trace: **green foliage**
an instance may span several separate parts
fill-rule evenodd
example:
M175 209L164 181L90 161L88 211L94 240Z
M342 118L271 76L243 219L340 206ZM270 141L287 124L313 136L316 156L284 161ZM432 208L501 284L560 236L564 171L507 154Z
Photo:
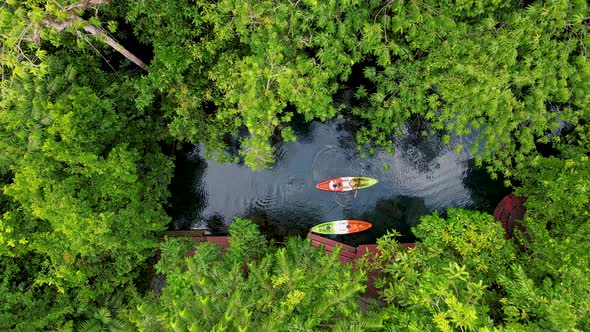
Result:
M134 80L122 73L106 74L96 65L101 63L91 54L58 52L43 59L45 73L23 72L1 82L0 123L0 166L8 179L2 184L3 200L0 222L0 258L4 272L0 290L3 306L2 328L19 330L57 328L69 320L83 315L84 309L98 297L132 285L147 258L152 256L157 243L155 233L162 230L169 218L162 209L171 175L171 161L160 153L158 143L165 135L154 116L135 111L132 100Z
M100 308L93 314L91 319L87 320L80 325L80 331L87 332L110 331L130 331L130 329L126 329L124 323L121 321L113 318L111 313L108 309L103 307L104 308Z
M482 280L489 280L488 273L494 274L500 270L505 270L516 257L515 247L503 239L504 230L499 222L495 221L490 215L479 212L451 209L447 211L448 216L444 219L436 214L425 216L421 219L421 223L413 230L414 234L421 239L422 243L428 245L430 250L434 252L444 252L444 256L455 258L457 262L477 274Z
M372 25L364 30L363 41L375 56L377 65L364 68L364 75L375 84L374 91L367 96L373 110L359 109L353 113L371 123L357 135L359 142L385 144L389 134L394 133L412 116L419 116L431 122L434 129L444 133L443 142L448 144L450 135L478 134L478 139L472 147L473 154L478 154L491 165L490 170L508 172L515 162L520 163L528 156L536 154L535 143L549 141L548 133L556 128L559 120L585 127L590 108L590 72L586 52L590 28L584 21L590 13L587 1L535 1L523 8L516 2L486 1L424 1L417 3L410 1L395 1L384 7ZM361 86L360 96L366 95L366 90Z
M493 327L495 322L503 320L502 313L495 310L495 305L504 293L496 287L496 281L516 260L516 250L514 245L504 240L502 226L490 216L482 213L454 209L450 209L446 220L436 214L423 217L420 225L416 227L414 232L422 241L414 249L404 250L395 242L395 234L389 234L378 240L378 248L383 253L372 262L366 261L366 266L373 269L382 267L381 277L376 280L375 285L381 289L382 298L387 304L386 310L390 316L391 324L401 329L450 331L455 330L470 330Z
M229 248L227 249L225 253L228 257L228 259L234 262L234 264L246 263L253 260L260 258L266 254L269 250L267 241L260 232L255 224L248 220L235 217L229 229L229 233L231 241Z
M45 255L34 252L30 246L35 232L38 228L30 214L0 190L0 271L0 330L12 330L21 331L40 330L47 326L56 326L64 323L64 316L73 311L71 295L57 292L56 288L45 285L37 285L34 280L39 274L44 272L46 261ZM12 174L8 172L0 178L0 189L11 183Z
M15 79L10 97L3 101L3 105L12 111L0 114L0 120L20 141L1 142L14 153L5 157L13 160L14 181L5 191L44 224L44 229L39 229L30 244L33 250L49 255L54 264L46 276L40 275L37 282L55 285L59 288L79 285L96 276L96 282L111 290L121 284L111 281L110 272L117 276L132 275L133 266L145 259L156 243L144 235L161 230L167 219L160 206L166 197L165 187L169 181L170 164L158 151L158 147L149 141L133 141L142 136L138 131L150 128L132 121L134 114L125 113L125 89L129 90L129 83L98 82L94 84L110 84L110 90L101 90L102 98L88 86L79 86L72 81L67 88L48 91L52 81L67 80L68 70L64 75L60 71L64 66L59 60L50 61L49 76L41 79L30 77ZM92 68L85 68L80 72L91 73ZM119 282L126 283L129 279L121 278Z
M310 330L338 319L345 320L349 317L358 319L357 295L364 289L362 273L352 271L350 266L341 264L336 253L327 256L321 249L310 246L309 242L293 238L289 239L284 248L268 247L253 225L245 220L236 220L230 227L230 245L225 255L216 244L206 243L198 245L193 257L185 257L182 250L162 250L162 259L155 268L166 276L167 284L159 298L146 298L131 316L140 330L189 330L193 331L232 330L277 331ZM165 246L170 248L187 248L173 240L168 240ZM257 255L247 255L246 248L252 250ZM175 252L177 257L166 257ZM235 262L245 262L245 266Z
M563 152L559 157L535 158L521 168L516 175L524 185L516 192L527 197L526 206L527 210L523 224L526 230L518 235L519 240L531 255L523 264L529 278L518 278L518 283L511 285L522 301L527 301L522 294L523 284L536 287L536 294L528 300L531 304L527 311L529 315L546 316L548 321L545 327L553 329L567 328L585 330L590 329L590 244L587 240L590 236L590 165L588 149L569 146L562 148Z
M478 133L479 139L470 149L492 165L490 171L508 171L514 163L536 153L535 142L549 142L548 133L556 128L558 121L584 125L580 120L588 117L590 73L587 56L589 8L585 1L536 1L524 8L515 2L493 1L397 1L385 3L375 1L315 2L291 2L278 4L268 1L240 1L226 0L213 3L203 1L149 2L132 0L125 11L139 38L155 48L150 74L141 83L138 105L142 107L162 97L172 135L183 140L203 143L223 159L223 135L236 135L243 126L250 133L241 140L243 156L247 165L257 169L274 161L271 138L280 136L291 141L289 126L293 111L302 114L306 120L324 120L338 116L331 96L340 88L358 86L355 96L369 103L370 107L353 108L352 114L367 120L357 133L358 143L391 146L392 134L397 133L410 117L418 116L430 122L436 131L442 132L443 142L448 145L452 136ZM348 80L355 64L370 83L366 86Z
M132 331L132 329L123 321L115 317L121 309L122 310L123 301L126 294L120 291L116 291L112 296L102 296L96 300L96 305L92 305L87 308L85 314L88 318L79 325L78 331L90 332L107 331Z
M527 247L527 253L519 253L514 242L505 240L502 226L490 216L482 213L451 209L446 220L436 215L425 216L414 230L421 242L413 249L404 250L395 240L395 234L390 234L377 241L382 254L364 262L365 268L382 270L375 284L380 290L382 299L388 304L384 311L393 327L409 330L439 330L444 331L500 328L510 330L586 330L588 326L589 290L587 241L556 240L556 236L538 235L539 230L533 230L534 223L526 222L527 236L520 239ZM587 217L578 233L566 235L587 239L586 229L589 223ZM531 207L531 213L534 217L540 212ZM559 217L551 220L570 220ZM526 221L531 218L527 213ZM565 235L564 230L559 233Z
M146 330L193 329L309 330L330 327L337 331L380 328L384 319L395 329L412 330L500 329L590 330L589 212L590 86L588 4L581 0L513 2L501 1L284 1L130 1L101 4L76 0L8 0L0 6L0 271L0 330L123 329L118 310L102 300L118 290L131 289L146 259L152 256L157 243L154 236L170 220L163 210L172 166L158 146L171 138L203 144L223 160L235 160L223 140L245 129L239 154L252 169L267 166L274 161L272 140L294 141L291 121L297 113L307 121L345 116L332 97L340 89L354 89L361 106L348 110L364 124L355 132L362 157L375 151L375 144L388 147L410 117L425 119L442 142L449 145L455 136L478 134L478 140L471 147L455 146L456 153L467 150L481 162L523 183L517 193L527 196L527 215L517 239L524 252L503 239L500 225L484 214L450 209L447 218L428 215L414 232L423 240L414 250L402 251L391 235L378 241L383 254L366 267L384 267L377 284L388 307L376 313L360 314L355 297L363 288L364 276L304 242L291 239L283 249L269 246L254 225L238 218L230 228L231 242L225 254L211 244L200 245L192 258L184 258L187 246L176 241L164 242L157 270L167 276L168 285L160 298L146 297L132 316L136 325ZM121 39L131 40L129 23L137 39L154 50L149 73L143 77L116 54L123 46L106 47L106 28ZM537 156L536 143L555 143L562 155L548 158ZM559 123L572 124L574 132L562 138L556 135ZM88 38L88 26L104 34L98 40ZM363 82L351 81L355 70L364 75Z
M155 54L148 77L142 82L138 105L143 106L152 102L158 96L164 96L164 108L171 119L170 130L175 137L193 142L202 142L212 151L223 152L224 147L222 139L225 134L235 135L243 125L250 134L242 139L242 153L248 166L255 168L263 167L273 162L273 150L269 140L280 131L284 139L291 140L289 125L293 112L289 106L308 120L326 120L337 115L331 98L338 88L338 80L346 80L352 71L352 65L361 61L360 32L366 22L373 19L372 12L381 4L375 1L317 2L287 2L222 0L217 2L199 1L151 2L130 0L127 18L135 27L135 31L142 41L153 45Z

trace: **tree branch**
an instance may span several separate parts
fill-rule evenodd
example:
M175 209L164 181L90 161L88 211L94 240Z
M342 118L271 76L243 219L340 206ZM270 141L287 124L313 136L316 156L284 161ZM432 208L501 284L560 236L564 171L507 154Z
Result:
M61 31L73 23L78 17L72 15L66 19L65 20L58 23L58 22L51 21L47 19L42 20L41 23L44 25L49 26L57 30L57 31Z
M85 9L92 6L106 3L110 0L84 0L77 4L74 4L66 7L64 11L69 12L75 9Z
M103 29L92 25L86 21L75 15L71 14L65 20L58 23L47 19L42 20L42 24L49 26L59 31L61 31L76 22L82 22L84 25L84 30L89 33L100 38L104 38L106 43L115 50L134 63L146 71L148 71L148 66L140 59L107 34ZM99 1L106 2L106 0L89 0L85 2L95 2Z
M94 26L88 23L84 28L85 31L95 36L106 39L106 43L118 52L137 65L146 71L148 71L148 66L141 60L132 53L126 49L119 43L115 40L106 34L103 29Z

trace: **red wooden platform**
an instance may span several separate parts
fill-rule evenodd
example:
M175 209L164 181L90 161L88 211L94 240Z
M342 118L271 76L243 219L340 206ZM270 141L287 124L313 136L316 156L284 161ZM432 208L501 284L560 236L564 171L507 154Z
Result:
M518 221L523 219L526 211L526 207L524 205L526 198L524 197L515 196L512 192L503 198L495 209L493 215L495 219L501 222L504 229L506 230L505 237L507 239L511 238L514 230L515 225L518 224ZM524 226L519 225L520 229L524 231Z
M307 236L311 241L311 245L318 247L322 245L326 253L331 253L335 246L343 247L338 258L343 263L347 263L354 264L355 260L362 257L367 253L378 253L376 244L361 245L357 247L350 246L309 232ZM173 237L190 237L195 243L206 242L212 242L218 244L224 249L229 246L228 236L209 236L202 233L191 231L173 231L163 233L161 237L162 239L166 236ZM378 294L373 284L378 272L373 272L368 275L369 280L367 286L364 296L370 298L377 298ZM152 278L151 287L156 293L160 292L165 282L163 276L154 275ZM409 247L414 247L415 243L401 243L402 246ZM156 256L156 260L160 260L160 251L158 248ZM194 248L187 253L188 257L194 254Z
M229 241L227 236L218 236L200 235L200 233L195 233L191 231L169 231L163 233L160 237L162 241L166 236L171 237L187 237L192 239L195 243L210 242L218 244L224 251L229 245ZM156 261L160 260L160 250L159 247L156 251ZM192 256L195 250L193 247L187 254L187 256Z
M335 246L341 246L342 248L340 253L339 258L342 263L352 263L356 257L357 253L357 248L329 239L316 235L312 233L308 233L307 237L311 240L311 245L318 247L323 244L325 252L330 254Z
M312 245L317 247L323 245L326 253L331 253L335 246L339 246L342 247L339 258L342 263L354 263L354 260L363 256L368 252L371 253L376 253L378 252L376 244L361 245L357 247L350 246L321 236L310 232L306 235L311 241ZM413 243L401 243L402 246L407 247L413 247L416 245Z
M306 237L310 239L313 246L323 246L326 253L331 253L335 246L342 246L339 258L342 263L349 263L354 265L356 259L363 257L366 253L378 253L377 245L373 244L361 245L357 247L353 247L321 236L310 232ZM374 285L374 280L377 278L379 271L372 271L367 274L368 280L366 290L361 298L378 298L379 296L378 292ZM411 248L415 247L415 243L401 243L401 245L407 248Z

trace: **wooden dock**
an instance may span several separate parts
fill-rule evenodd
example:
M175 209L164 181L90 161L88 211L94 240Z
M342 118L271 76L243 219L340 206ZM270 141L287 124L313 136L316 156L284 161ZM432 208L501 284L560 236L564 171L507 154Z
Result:
M182 231L168 231L162 232L159 236L160 241L162 241L167 237L184 237L189 238L195 242L195 244L205 242L210 242L218 244L224 251L229 245L229 241L227 236L216 236L206 235L206 232L203 230L186 230ZM159 247L156 251L156 261L160 260L160 250ZM187 253L187 256L192 256L194 253L194 248Z
M526 203L526 197L520 197L510 193L502 199L495 209L493 215L496 220L501 222L503 227L506 231L505 236L506 240L512 238L515 225L517 225L519 220L523 220L526 212L525 201ZM520 231L525 231L524 226L519 225Z
M331 253L335 246L343 247L338 258L343 263L349 263L353 264L355 260L364 256L366 252L373 253L378 252L376 244L367 244L356 247L344 244L340 242L326 238L310 232L306 235L311 241L311 245L318 247L323 246L326 253ZM229 241L227 236L215 236L207 235L201 230L191 230L187 231L170 231L164 232L159 236L162 240L166 237L190 237L195 243L208 242L216 243L225 250L229 245ZM414 247L415 243L401 243L402 246L407 247ZM159 260L159 251L158 249L156 259ZM186 255L191 255L195 252L193 250Z
M193 241L197 243L204 242L211 242L215 243L219 245L224 249L229 246L228 236L215 236L209 235L203 230L186 230L184 231L165 231L160 234L160 239L162 240L166 237L190 237Z
M331 253L334 247L338 246L342 247L339 258L342 263L349 263L353 264L356 259L364 256L366 252L372 253L376 253L378 252L376 244L361 245L357 247L350 246L321 236L310 232L306 235L311 241L312 245L317 247L323 245L326 253ZM407 247L414 247L416 243L401 243L402 246Z
M340 262L344 264L352 264L354 267L355 260L362 257L367 253L378 253L377 244L371 244L361 245L357 247L350 246L321 236L310 232L306 236L311 240L311 244L316 247L323 246L326 253L331 253L336 246L342 247L339 257ZM361 302L367 299L375 299L379 298L379 292L373 284L379 273L378 271L370 271L367 275L368 279L365 291L360 298ZM411 248L415 247L415 243L401 243L401 245L407 248Z
M311 241L311 245L318 247L322 245L326 253L331 253L336 246L342 247L339 257L340 262L344 264L354 264L356 259L363 257L367 252L374 253L378 252L376 244L361 245L357 247L350 246L309 232L307 236ZM227 236L216 236L206 235L202 230L191 230L189 231L173 231L163 232L160 237L161 241L166 237L190 237L195 243L210 242L218 244L225 250L229 245L229 241ZM367 288L361 298L378 298L378 290L374 287L373 283L378 273L374 271L368 274L368 281ZM154 292L160 293L165 284L165 280L164 276L158 275L151 275L151 287ZM415 243L402 243L401 245L407 247L414 247ZM156 261L160 259L160 251L158 248L156 256ZM187 253L188 257L194 254L194 248Z

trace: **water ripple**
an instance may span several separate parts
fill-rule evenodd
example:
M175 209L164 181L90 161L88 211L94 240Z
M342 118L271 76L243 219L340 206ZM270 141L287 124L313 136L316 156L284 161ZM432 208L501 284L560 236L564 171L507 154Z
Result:
M213 232L223 232L225 225L230 223L234 216L252 218L266 234L293 235L304 235L311 226L323 221L353 218L372 218L376 224L373 231L359 235L358 239L370 243L389 229L395 228L407 234L411 234L407 225L415 223L418 217L435 209L443 210L449 207L463 207L496 206L491 200L490 189L478 190L477 201L472 200L472 188L488 188L489 184L482 173L467 172L466 155L456 156L435 137L422 137L419 130L406 130L403 137L396 140L394 156L379 149L376 154L365 159L360 158L355 148L353 131L355 127L340 120L323 123L301 124L302 132L311 140L304 142L277 144L275 153L276 163L272 170L252 171L238 164L220 164L213 160L206 161L198 149L177 155L174 179L170 187L172 193L167 208L177 228L200 227L205 221ZM333 177L361 175L378 179L377 185L356 192L334 193L320 191L315 188L316 183ZM471 137L461 143L469 146ZM355 237L343 237L344 242Z
M280 190L283 201L287 202L291 202L293 200L293 196L297 193L302 191L305 187L305 181L302 177L295 176L284 177L285 181L281 186L281 190Z
M355 193L356 192L353 191L349 192L335 193L335 202L341 207L346 208L351 207L355 198Z
M270 193L266 193L261 197L256 200L253 204L255 208L262 209L266 209L272 206L273 203L276 198L277 197L273 195Z
M285 156L286 151L285 146L284 144L280 144L277 148L274 154L276 164L277 166L279 162L282 161Z

